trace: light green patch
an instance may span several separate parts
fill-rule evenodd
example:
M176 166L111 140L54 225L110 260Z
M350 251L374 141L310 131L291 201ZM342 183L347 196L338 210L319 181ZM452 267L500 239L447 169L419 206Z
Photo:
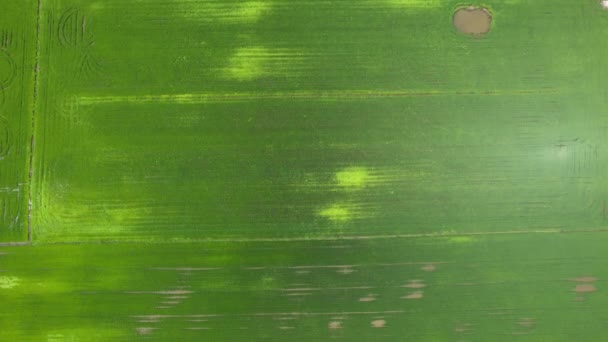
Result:
M58 331L53 331L46 334L46 342L66 342L89 341L104 341L121 339L120 340L125 339L125 331L118 329L111 329L106 326L105 325L102 331L97 327L76 328L72 329L65 329Z
M261 47L249 47L238 49L237 52L230 58L229 65L225 70L227 78L232 78L244 81L245 80L251 80L264 75L267 71L267 63L268 49Z
M88 5L88 10L93 11L97 11L102 10L105 8L105 4L103 2L99 1L97 2L93 2Z
M451 230L443 230L435 232L429 235L440 235L438 236L445 235L453 235L457 233L454 229L449 229ZM449 236L448 238L450 238Z
M461 92L448 91L399 89L400 90L313 90L303 90L268 92L263 91L251 92L208 92L175 94L177 93L155 94L123 95L97 95L85 94L75 97L73 101L80 107L101 104L124 103L157 103L192 104L226 103L238 101L242 102L270 98L277 100L288 99L292 100L296 99L306 101L320 98L324 100L345 101L363 97L384 98L393 98L399 96L416 96L423 93L427 96L454 96ZM305 56L291 51L293 67L288 70L284 68L284 72L289 71L291 75L298 75ZM353 146L348 143L331 143L328 147L340 149L348 149ZM548 94L552 90L542 90L526 89L519 91L525 93ZM515 95L512 93L495 91L494 95ZM230 68L223 68L224 73Z
M181 3L176 12L181 16L192 20L205 21L230 24L252 24L258 22L264 16L271 12L272 7L272 3L268 1L246 1L236 5L233 3L220 1L216 2L186 1Z
M251 46L237 49L235 53L229 59L228 66L223 69L225 78L243 81L249 81L257 78L271 76L292 76L297 75L298 66L302 61L302 55L287 49L274 49L272 50L262 46Z
M0 289L11 289L17 286L18 286L21 281L21 279L17 277L13 276L1 276L0 279Z
M41 206L49 209L49 215L42 217L35 217L33 222L37 227L37 234L43 234L49 236L60 234L61 230L57 230L47 229L47 227L57 228L63 225L77 222L81 222L84 218L94 216L99 218L91 224L83 235L109 234L121 234L128 233L130 228L138 221L146 220L150 215L150 209L144 206L130 206L126 205L120 207L89 201L78 202L72 198L72 187L63 185L56 185L46 192L54 195L41 198Z
M257 22L263 16L270 12L271 6L270 2L258 1L249 1L239 5L233 13L235 18L239 18L242 22Z
M385 0L381 1L388 5L398 7L402 7L423 8L436 8L441 6L441 2L438 0Z
M344 223L351 220L353 217L353 213L351 209L342 204L334 204L318 211L318 215L336 223Z
M339 186L350 189L359 189L365 187L369 181L371 177L370 173L367 168L361 167L348 167L336 173L336 181Z
M448 243L457 243L461 244L466 243L471 243L476 241L476 239L470 236L456 236L447 238Z
M250 287L250 290L254 291L261 290L273 290L279 288L278 282L276 278L270 275L264 275L256 282Z

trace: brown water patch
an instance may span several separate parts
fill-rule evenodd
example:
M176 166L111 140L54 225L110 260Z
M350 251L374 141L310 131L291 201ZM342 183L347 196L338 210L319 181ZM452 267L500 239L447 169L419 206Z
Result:
M520 321L517 322L518 325L522 327L531 328L535 326L535 322L533 318L521 318Z
M153 268L156 270L166 270L181 271L185 272L198 271L202 271L217 270L220 268L208 268L188 267L182 267L168 268L161 267L157 268Z
M576 282L594 282L598 280L597 278L589 276L585 276L587 277L582 277L571 279L569 280Z
M309 292L297 292L295 293L290 293L283 295L286 296L291 297L295 297L308 296L313 294Z
M339 270L338 269L337 273L343 274L345 275L350 274L354 272L354 270L350 268L344 268Z
M454 332L460 333L464 333L469 332L475 330L472 328L473 324L467 323L455 327L454 330Z
M461 8L456 11L453 16L453 24L456 29L464 34L476 36L480 36L488 33L491 27L492 17L489 11L484 8L479 8L471 6L472 7Z
M337 329L341 329L342 327L342 322L336 321L332 321L328 323L328 328L333 330Z
M151 294L170 295L181 295L192 294L193 292L194 291L182 290L170 290L168 291L130 291L125 293L130 294Z
M386 321L382 319L378 319L380 320L374 320L371 322L371 326L374 328L384 328L386 325Z
M415 282L411 282L411 283L401 286L403 287L415 289L423 288L427 286L426 285L422 283Z
M424 295L422 291L416 291L400 298L405 299L419 299L423 298Z
M578 293L586 293L593 292L597 291L597 288L592 284L578 284L573 291L574 291Z
M359 301L360 302L368 302L375 301L376 299L376 295L372 294L370 294L365 297L360 298Z
M436 265L432 264L428 264L422 267L421 266L421 270L428 272L433 272L437 270L437 269Z
M134 330L140 335L148 335L150 334L155 330L159 328L149 327L138 327Z
M161 302L160 304L167 305L176 305L180 303L180 301L163 301L165 302Z
M157 320L158 320L162 318L166 318L169 316L163 315L141 315L137 316L132 316L135 317L144 319Z

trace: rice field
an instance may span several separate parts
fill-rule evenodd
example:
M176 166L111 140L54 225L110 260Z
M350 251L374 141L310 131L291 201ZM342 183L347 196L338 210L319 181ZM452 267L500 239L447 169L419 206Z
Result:
M43 0L24 2L0 2L0 216L0 341L104 341L139 340L282 341L438 341L499 340L561 341L601 339L607 319L605 285L608 235L608 122L607 107L608 11L599 0L476 1L424 0L289 1L285 0Z

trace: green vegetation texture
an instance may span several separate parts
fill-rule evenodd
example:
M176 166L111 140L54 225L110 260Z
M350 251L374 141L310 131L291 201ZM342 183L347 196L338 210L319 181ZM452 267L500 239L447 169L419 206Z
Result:
M478 40L456 32L450 17L460 3L453 1L109 1L42 1L40 32L40 98L37 105L33 190L32 233L36 241L260 239L504 231L597 229L606 226L607 171L606 140L608 117L605 113L607 68L603 68L608 52L608 13L595 1L498 1L485 4L494 14L491 33Z
M29 174L31 151L34 99L36 40L36 3L21 1L14 3L2 0L0 14L0 243L10 241L24 241L28 239L28 222Z
M0 341L112 341L141 339L211 341L379 341L514 340L546 341L601 340L608 317L605 285L608 235L608 86L608 11L596 0L496 0L464 2L451 0L343 0L321 1L269 0L0 0L0 253ZM459 33L451 22L456 9L470 5L487 8L493 18L490 32L478 38Z
M606 237L604 233L544 234L454 237L432 237L359 241L149 244L85 244L63 245L36 244L32 247L0 247L0 330L5 341L183 341L391 341L565 341L602 339L608 317L606 283Z

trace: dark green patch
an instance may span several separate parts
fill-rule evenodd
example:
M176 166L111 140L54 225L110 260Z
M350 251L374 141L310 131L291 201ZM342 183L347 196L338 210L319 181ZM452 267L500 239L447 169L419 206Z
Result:
M30 0L29 4L11 3L3 4L0 13L0 242L14 242L27 240L28 235L28 212L30 151L31 143L35 61L36 55L36 3Z

